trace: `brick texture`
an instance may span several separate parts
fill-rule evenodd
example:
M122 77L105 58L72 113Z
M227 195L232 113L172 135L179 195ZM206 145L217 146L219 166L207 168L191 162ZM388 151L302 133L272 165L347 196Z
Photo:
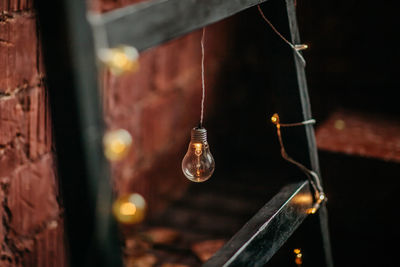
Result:
M129 131L134 139L132 149L126 159L113 165L113 176L115 181L116 191L121 193L138 192L144 195L150 208L149 217L155 216L167 206L169 202L181 196L188 184L182 173L180 165L190 138L190 128L197 126L200 116L201 84L201 49L200 45L201 31L197 31L142 53L140 57L140 70L136 73L117 77L107 74L103 77L105 86L105 118L109 129L123 128ZM226 21L207 27L206 35L206 78L207 90L206 111L212 109L214 88L218 83L216 74L223 67L229 35L229 25Z
M38 43L36 29L36 22L34 14L31 12L15 13L9 13L7 16L0 20L0 56L2 63L0 66L0 94L10 94L16 91L22 90L39 84L40 78L38 67Z
M26 10L31 10L33 6L33 0L4 0L0 1L0 13L7 14L11 12L18 12Z
M109 129L123 128L129 131L133 138L133 145L129 154L123 161L113 164L112 168L116 191L120 193L137 192L143 194L147 201L150 210L149 217L155 216L165 208L169 202L181 196L188 184L181 171L180 165L190 138L190 129L198 124L200 113L201 85L201 49L200 44L201 30L186 35L140 54L140 70L136 73L116 77L107 72L103 77L105 119ZM218 83L216 74L223 66L224 60L227 55L228 39L230 34L229 23L225 21L208 27L206 31L206 58L207 110L212 110L213 100L213 90ZM118 0L91 0L91 8L99 12L105 12L132 3L143 2L132 0L128 1Z
M58 195L56 175L53 159L51 126L47 92L42 82L43 72L43 65L38 37L35 13L32 9L33 5L31 0L9 0L0 2L0 204L0 266L21 266L28 267L51 266L65 266L64 237L62 214L62 209L58 202Z

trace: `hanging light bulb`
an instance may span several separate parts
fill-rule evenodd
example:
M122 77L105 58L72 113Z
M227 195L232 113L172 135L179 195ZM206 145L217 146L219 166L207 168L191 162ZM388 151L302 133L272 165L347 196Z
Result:
M123 159L128 153L132 144L132 138L129 132L123 129L114 130L107 132L104 136L103 140L104 148L105 157L111 161L117 161Z
M118 222L125 224L136 224L142 222L145 216L146 210L146 201L140 194L134 193L133 194L121 196L114 203L112 209L113 209L113 213Z
M103 64L107 66L114 75L120 75L124 73L137 71L139 68L139 63L138 59L139 57L139 53L136 48L129 46L122 45L114 48L106 48L99 51L99 57Z
M182 169L185 176L190 180L194 182L203 182L209 179L212 175L214 171L215 167L215 162L213 157L210 151L209 146L207 140L207 130L201 127L199 128L193 128L191 132L191 140L188 147L188 150L182 162Z

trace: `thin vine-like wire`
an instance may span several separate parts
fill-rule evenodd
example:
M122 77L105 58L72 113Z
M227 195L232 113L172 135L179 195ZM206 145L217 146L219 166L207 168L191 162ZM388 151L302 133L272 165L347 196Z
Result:
M203 124L204 112L205 91L205 69L204 65L205 57L205 50L204 46L205 40L205 28L204 26L202 31L201 46L201 51L202 55L201 62L201 70L202 88L201 109L200 122L200 128L201 128Z
M304 66L306 65L306 62L304 58L300 52L296 45L293 44L284 37L275 27L265 15L262 10L259 4L257 7L259 12L261 16L265 21L278 36L286 43L292 48L295 53L299 58Z
M299 162L290 157L287 153L282 139L281 131L281 127L290 127L306 125L315 123L315 120L313 119L308 120L296 123L280 123L278 114L274 114L272 118L271 117L272 122L276 125L277 130L277 134L281 150L281 156L287 161L295 165L306 174L309 179L310 183L314 190L316 194L316 202L314 208L318 209L319 206L322 201L326 200L325 194L323 188L321 184L320 178L317 173L309 169L305 166Z

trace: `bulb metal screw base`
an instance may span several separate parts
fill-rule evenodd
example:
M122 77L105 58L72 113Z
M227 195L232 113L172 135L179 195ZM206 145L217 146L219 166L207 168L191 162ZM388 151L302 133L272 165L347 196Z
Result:
M201 127L201 128L196 127L191 130L191 142L200 143L207 142L207 131L206 129Z

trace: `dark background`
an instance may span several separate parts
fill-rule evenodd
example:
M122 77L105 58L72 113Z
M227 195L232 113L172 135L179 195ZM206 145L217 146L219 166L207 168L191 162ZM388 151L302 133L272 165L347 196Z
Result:
M298 99L298 95L288 93L287 87L296 86L296 78L293 72L293 55L291 50L271 29L262 19L256 8L252 8L229 19L233 26L234 36L227 48L229 55L222 72L218 74L218 84L213 109L207 109L208 116L205 125L209 133L209 142L217 167L212 178L204 184L191 185L186 195L154 223L176 228L195 239L229 238L287 183L305 179L304 174L281 158L275 128L270 122L270 116L276 112L283 114L282 120L289 122L300 121L301 115L293 104ZM399 113L397 91L399 85L397 64L399 53L396 37L398 29L397 16L397 6L394 1L324 1L310 0L297 2L298 20L302 40L310 46L303 54L307 62L306 70L313 113L313 117L317 120L316 129L334 110L345 109L398 120ZM332 248L335 266L397 266L396 243L400 237L395 214L398 209L396 191L400 168L399 164L381 160L324 151L319 151L322 177L327 195ZM266 266L295 266L293 248L301 248L303 252L303 266L324 266L317 216L309 216L289 240ZM272 0L262 5L264 13L284 36L289 37L284 1ZM288 154L297 159L302 152L295 149L296 143L287 141ZM287 137L293 137L298 130L288 130ZM189 264L201 264L194 259Z
M302 40L311 47L303 53L307 61L306 69L314 118L320 123L335 110L342 108L393 118L397 121L400 110L398 105L399 71L398 65L399 53L397 41L398 25L397 4L393 1L378 2L374 1L298 1L298 19ZM212 117L214 133L210 135L211 147L218 163L215 177L226 177L227 188L231 180L244 184L253 182L266 190L265 199L276 193L278 188L295 177L304 177L298 171L280 158L275 129L269 122L270 115L282 108L280 90L289 83L284 81L296 78L289 73L275 72L291 58L291 51L260 17L255 7L234 17L236 39L232 43L230 60L222 76L217 108ZM397 266L396 243L400 236L396 221L397 199L395 190L400 171L400 164L354 156L320 151L320 161L325 188L329 199L328 206L333 254L336 266ZM320 266L321 251L313 247L318 229L310 217L267 266L295 266L293 248L303 247L304 266ZM286 14L283 6L279 1L273 0L262 6L265 14L284 36L289 36L286 26ZM288 95L288 104L293 96Z

